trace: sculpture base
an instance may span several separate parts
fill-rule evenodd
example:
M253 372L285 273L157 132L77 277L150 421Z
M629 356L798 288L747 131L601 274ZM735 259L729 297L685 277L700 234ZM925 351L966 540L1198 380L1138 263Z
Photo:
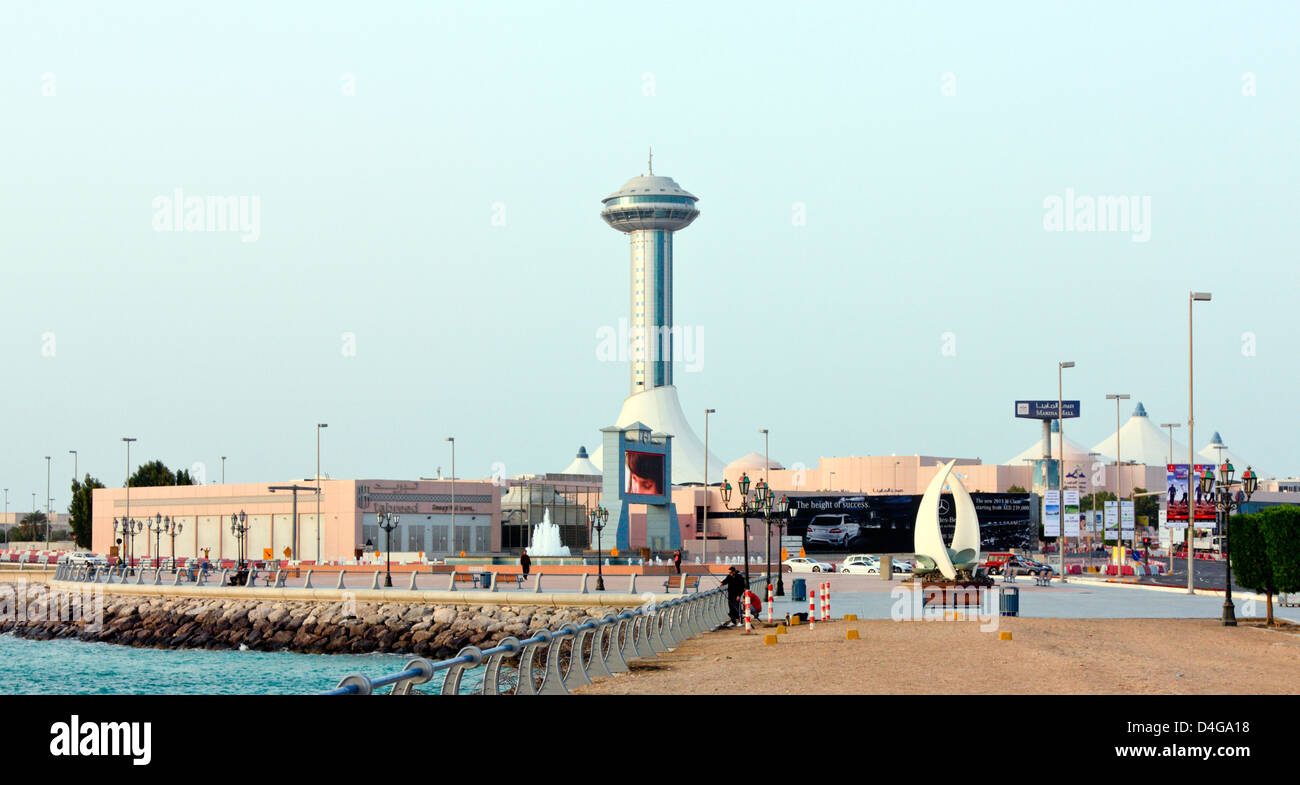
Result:
M979 580L975 579L950 581L944 580L928 580L923 578L920 580L923 605L958 608L978 608L982 606L984 592L994 586L993 581L988 579Z

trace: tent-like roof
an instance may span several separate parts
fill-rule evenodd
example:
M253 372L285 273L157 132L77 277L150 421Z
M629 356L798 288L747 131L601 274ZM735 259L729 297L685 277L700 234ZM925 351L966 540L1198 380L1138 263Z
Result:
M1224 460L1228 460L1233 464L1238 476L1250 464L1225 445L1219 433L1216 430L1208 444L1197 453L1198 459L1204 462L1218 465ZM1252 467L1256 473L1263 476L1258 467Z
M1170 442L1168 430L1158 427L1148 416L1143 404L1139 402L1129 419L1119 430L1118 448L1121 460L1126 462L1134 461L1151 466L1165 466L1170 460ZM1116 460L1116 433L1111 433L1108 437L1094 446L1093 451L1101 454L1107 462ZM1181 459L1185 463L1188 452L1187 446L1173 442L1172 455L1175 464Z
M1013 458L1007 461L1005 465L1023 466L1025 461L1032 460L1041 460L1043 456L1043 440L1040 436L1035 442ZM1085 463L1089 461L1088 449L1068 438L1065 441L1065 452L1064 459L1066 463ZM1056 459L1060 458L1061 442L1057 421L1051 421L1051 458Z
M756 452L752 452L726 465L725 474L729 476L743 472L763 472L765 461L764 455ZM786 468L775 460L769 459L766 466L770 470L781 470Z
M565 474L582 475L597 475L601 474L601 470L591 461L584 446L579 446L575 459L561 473Z

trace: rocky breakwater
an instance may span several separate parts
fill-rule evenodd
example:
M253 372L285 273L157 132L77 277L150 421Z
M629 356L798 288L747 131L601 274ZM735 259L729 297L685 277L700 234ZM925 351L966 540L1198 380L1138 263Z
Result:
M530 631L555 628L564 623L611 612L610 608L569 608L516 605L446 605L403 603L376 603L105 596L101 619L92 607L78 618L56 618L57 614L0 615L0 631L32 639L67 638L155 648L184 648L280 650L308 653L408 653L435 658L453 657L464 646L490 647L506 636L529 637Z

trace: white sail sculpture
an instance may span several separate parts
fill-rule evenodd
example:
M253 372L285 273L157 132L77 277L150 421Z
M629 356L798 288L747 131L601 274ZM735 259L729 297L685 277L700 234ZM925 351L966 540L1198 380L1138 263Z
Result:
M944 465L927 487L919 507L914 528L914 550L918 565L924 570L938 570L947 580L955 580L959 569L970 570L979 562L981 544L978 518L970 495L957 475L951 473L955 464L954 460ZM945 483L949 485L953 497L956 519L956 525L951 549L944 544L939 522L939 504Z

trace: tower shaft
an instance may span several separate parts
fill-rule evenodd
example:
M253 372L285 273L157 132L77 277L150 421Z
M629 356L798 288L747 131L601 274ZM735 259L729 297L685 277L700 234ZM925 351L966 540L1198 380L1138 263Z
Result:
M657 229L630 232L631 254L631 285L630 322L631 354L630 375L631 393L635 394L658 387L672 385L673 335L672 302L672 250L673 232Z

